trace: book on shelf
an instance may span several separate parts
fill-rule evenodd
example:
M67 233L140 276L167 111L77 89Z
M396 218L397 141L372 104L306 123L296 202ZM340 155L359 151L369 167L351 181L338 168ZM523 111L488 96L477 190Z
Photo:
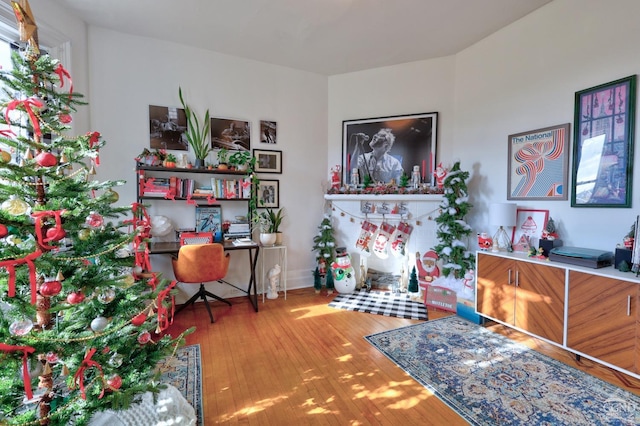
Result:
M236 246L246 245L250 245L257 244L250 238L238 238L233 241L233 244Z

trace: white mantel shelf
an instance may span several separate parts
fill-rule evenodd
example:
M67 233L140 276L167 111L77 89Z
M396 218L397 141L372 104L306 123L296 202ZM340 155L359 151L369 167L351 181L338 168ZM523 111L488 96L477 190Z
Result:
M390 201L441 201L443 198L443 194L325 194L324 196L325 200L338 201L362 201L367 200Z

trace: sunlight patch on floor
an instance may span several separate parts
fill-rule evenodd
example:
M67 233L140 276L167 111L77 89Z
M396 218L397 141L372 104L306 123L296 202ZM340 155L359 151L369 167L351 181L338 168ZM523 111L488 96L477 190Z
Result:
M259 401L251 406L245 407L235 412L220 416L219 421L221 422L225 422L240 418L260 412L272 407L290 398L286 395L281 395L273 398L266 399Z
M295 319L303 319L310 318L332 314L341 313L341 311L328 307L328 300L325 304L321 304L314 306L307 306L303 308L299 308L290 310L291 314L300 315Z

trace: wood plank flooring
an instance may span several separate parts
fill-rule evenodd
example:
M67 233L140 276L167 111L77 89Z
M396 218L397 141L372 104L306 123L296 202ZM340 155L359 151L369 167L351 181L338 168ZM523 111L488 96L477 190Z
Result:
M331 425L384 425L415 424L456 426L467 424L441 401L364 340L363 336L419 322L415 321L333 309L327 306L332 296L317 293L312 288L289 291L285 301L281 292L279 299L262 301L256 314L246 297L232 299L232 308L217 302L211 304L216 322L211 324L204 304L200 303L181 311L168 331L173 336L194 325L197 330L187 337L187 344L199 343L201 347L203 373L203 399L205 424L281 425L288 424ZM541 352L640 395L640 381L584 359L578 363L568 352L499 325L491 325L491 329L530 346ZM433 319L450 314L430 310L429 317Z

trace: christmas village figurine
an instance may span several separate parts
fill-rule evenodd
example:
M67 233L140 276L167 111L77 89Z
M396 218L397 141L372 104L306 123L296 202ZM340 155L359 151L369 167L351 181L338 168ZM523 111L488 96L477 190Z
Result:
M334 285L335 289L340 293L346 294L351 293L355 290L356 284L355 271L351 263L351 259L345 247L336 248L336 256L335 261L331 264L332 272L333 270Z
M562 245L562 240L559 239L559 235L556 230L556 226L554 221L550 216L544 229L542 232L541 237L539 241L539 245L538 256L549 257L549 251L555 247L558 247Z
M436 184L437 188L442 189L444 186L444 181L447 175L447 170L442 165L442 163L439 163L434 172L434 175L436 179Z
M487 251L492 248L493 244L493 239L485 232L481 233L478 233L477 236L479 249L483 251Z
M542 231L541 238L547 240L554 240L558 238L559 238L559 236L556 231L556 226L554 221L553 218L549 217L549 218L546 225L544 230Z
M435 251L431 250L425 253L421 260L419 251L416 254L416 265L418 272L418 277L419 283L423 284L427 284L431 282L436 278L440 276L440 270L436 263L438 259L438 256Z
M330 170L330 177L331 189L336 191L340 189L341 178L340 177L341 170L342 170L340 165L334 165Z
M634 222L631 226L630 230L627 234L623 239L623 243L624 247L630 250L633 250L634 245L635 231L635 224Z

